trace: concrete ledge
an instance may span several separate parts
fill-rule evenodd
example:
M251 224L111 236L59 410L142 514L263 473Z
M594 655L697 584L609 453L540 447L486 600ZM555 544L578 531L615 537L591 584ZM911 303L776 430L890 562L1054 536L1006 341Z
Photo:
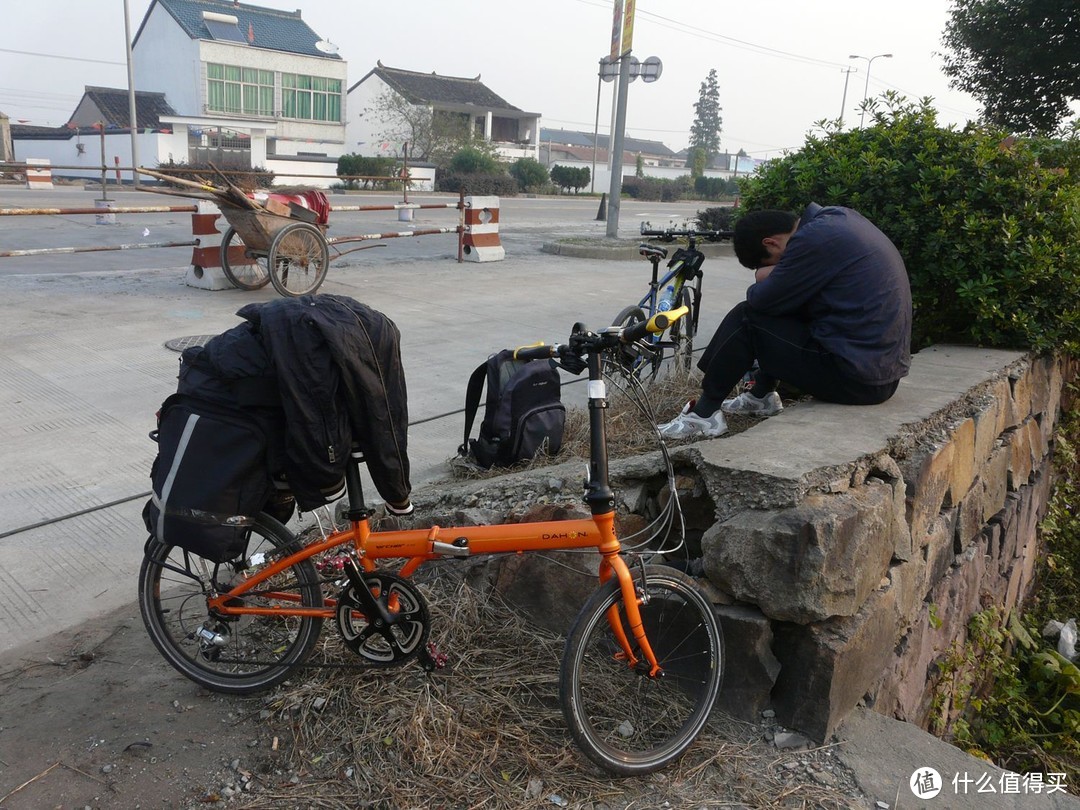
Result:
M812 490L833 491L841 479L847 478L856 467L885 452L901 457L953 418L966 417L982 388L1006 377L1026 360L1021 352L954 346L934 346L915 354L909 376L903 379L894 397L877 406L844 406L813 400L799 403L743 433L688 445L675 451L677 459L693 462L707 479L714 494L731 494L733 505L768 487L769 499L751 506L765 508L794 505Z
M669 258L679 243L661 243L643 238L635 240L617 239L599 239L586 241L578 240L566 240L542 244L542 252L575 258L610 260L630 260L638 258L638 245L645 242L669 248ZM698 249L708 258L735 255L731 242L698 244Z

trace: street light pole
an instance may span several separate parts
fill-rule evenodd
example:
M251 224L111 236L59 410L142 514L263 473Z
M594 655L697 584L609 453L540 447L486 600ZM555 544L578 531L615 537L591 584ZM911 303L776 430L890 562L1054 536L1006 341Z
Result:
M892 58L892 53L885 53L867 57L853 54L849 56L849 59L860 59L868 62L865 82L864 86L863 105L860 118L860 129L863 125L865 116L865 102L867 97L871 66L873 61L878 58Z

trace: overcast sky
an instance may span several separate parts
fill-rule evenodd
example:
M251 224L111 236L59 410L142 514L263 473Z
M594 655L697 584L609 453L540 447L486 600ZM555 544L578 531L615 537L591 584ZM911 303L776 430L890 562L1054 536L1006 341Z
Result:
M912 99L933 96L940 122L962 124L978 115L977 101L951 90L941 70L941 38L948 15L950 0L762 0L740 4L721 0L638 0L632 54L640 59L657 56L664 68L658 82L630 84L627 118L628 136L660 141L676 151L686 146L700 87L711 68L717 70L723 119L722 148L732 152L743 149L754 157L770 157L799 146L818 119L839 117L848 79L844 117L848 126L859 123L857 109L866 81L867 60L848 60L849 55L893 54L874 60L868 83L871 97L891 88ZM593 131L597 113L597 61L610 51L613 0L501 0L489 3L443 0L374 3L367 0L261 0L252 4L302 12L303 19L321 36L335 43L349 66L349 85L363 77L379 60L390 67L480 79L513 106L542 115L542 127ZM65 124L87 85L126 87L124 0L21 0L0 31L0 109L14 121L48 126ZM612 85L604 83L600 103L600 132L610 128ZM151 0L128 0L133 36Z

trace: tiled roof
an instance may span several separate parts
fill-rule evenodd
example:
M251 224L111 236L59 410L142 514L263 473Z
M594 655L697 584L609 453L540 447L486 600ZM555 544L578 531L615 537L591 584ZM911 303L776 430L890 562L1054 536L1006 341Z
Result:
M593 147L593 133L558 129L541 128L540 139L542 143L550 142L575 146ZM659 157L676 158L677 154L661 142L628 137L624 137L623 146L625 151L635 154L639 153ZM597 135L596 142L598 147L605 150L608 148L608 135L602 133Z
M129 128L130 122L128 90L122 89L86 86L83 99L93 102L100 112L106 128ZM163 93L140 91L136 90L136 125L138 129L159 128L161 115L176 115L175 111L167 102ZM76 123L82 126L92 126L95 122L74 121L74 115L71 123Z
M159 5L166 10L192 39L218 40L222 38L220 31L212 32L207 26L202 12L207 11L236 17L241 39L246 43L251 36L250 44L256 47L323 58L340 59L340 55L324 53L315 46L322 39L301 19L301 11L290 12L264 8L228 0L153 0L143 21L144 26L155 5ZM136 43L142 30L141 26L135 38Z
M75 136L75 131L66 127L50 127L33 125L11 124L11 137L16 140L35 139L69 139Z
M483 109L522 112L519 108L510 104L481 83L478 76L472 79L442 76L432 73L413 72L384 66L380 61L358 84L374 74L401 95L413 103L423 103L449 105L468 105Z

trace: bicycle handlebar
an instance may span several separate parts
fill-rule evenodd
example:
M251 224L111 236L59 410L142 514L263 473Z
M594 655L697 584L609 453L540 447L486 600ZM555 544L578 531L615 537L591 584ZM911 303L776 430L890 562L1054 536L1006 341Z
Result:
M644 337L649 333L662 333L680 318L689 313L689 308L684 305L675 309L658 313L650 319L621 328L611 327L599 333L593 333L580 324L576 324L568 344L556 344L552 345L536 344L519 347L514 350L514 359L523 360L566 358L571 357L580 359L583 354L613 348L621 343L632 343Z

